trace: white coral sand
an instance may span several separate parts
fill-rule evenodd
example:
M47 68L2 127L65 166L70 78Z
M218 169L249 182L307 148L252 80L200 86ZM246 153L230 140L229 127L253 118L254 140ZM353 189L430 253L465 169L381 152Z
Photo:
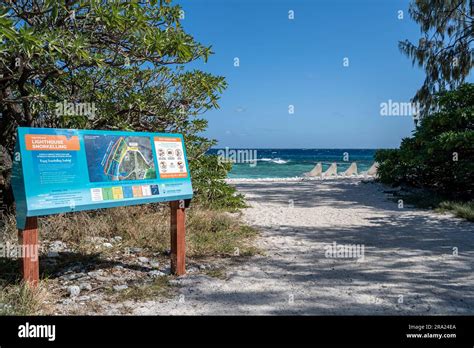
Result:
M400 208L396 201L390 201L379 184L364 183L359 179L348 180L266 181L232 181L239 191L245 194L251 207L243 211L243 218L262 232L257 244L265 251L265 255L252 257L244 261L232 264L228 270L228 279L223 280L201 275L180 276L180 295L171 300L151 301L135 304L134 314L165 315L299 314L332 315L376 314L389 315L474 314L474 298L472 290L474 286L474 224L451 216L406 207ZM327 249L335 244L339 246L363 245L364 258L328 257Z

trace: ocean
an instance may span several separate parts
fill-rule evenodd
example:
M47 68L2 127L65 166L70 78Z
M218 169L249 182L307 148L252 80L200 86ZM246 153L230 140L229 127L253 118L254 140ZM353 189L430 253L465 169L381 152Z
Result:
M221 154L226 153L232 155L232 150L237 151L247 151L244 156L240 155L235 156L236 162L233 167L228 176L230 178L252 178L256 179L261 178L281 178L302 177L303 173L308 172L315 166L317 162L322 162L323 170L327 169L331 163L336 162L338 167L338 173L347 169L352 162L356 162L359 173L368 169L374 162L374 155L377 149L257 149L253 150L233 148L231 149L220 149L217 148L208 150L208 154Z

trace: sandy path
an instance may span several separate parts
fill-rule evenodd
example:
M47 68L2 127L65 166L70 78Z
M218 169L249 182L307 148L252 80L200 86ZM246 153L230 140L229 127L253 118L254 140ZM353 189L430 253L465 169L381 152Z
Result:
M251 207L244 210L244 220L263 231L258 243L267 255L255 257L241 264L231 266L226 281L201 275L189 275L179 280L181 295L175 299L160 302L151 301L135 305L134 314L313 314L317 315L334 314L341 315L366 314L474 314L474 224L448 216L407 208L399 209L397 204L387 199L380 186L372 183L366 184L358 180L333 180L335 181L234 182L240 191L246 194ZM325 247L334 243L364 246L364 259L325 257ZM458 256L453 255L453 248L457 248Z

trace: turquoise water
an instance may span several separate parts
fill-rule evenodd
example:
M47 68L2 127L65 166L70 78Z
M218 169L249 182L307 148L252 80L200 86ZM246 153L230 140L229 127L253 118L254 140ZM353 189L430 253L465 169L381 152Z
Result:
M352 162L356 162L358 167L359 172L367 170L373 164L374 160L375 149L257 149L248 151L246 159L254 160L254 155L256 154L256 162L235 163L232 170L229 174L228 178L277 178L300 177L303 173L308 172L315 166L317 162L322 162L323 170L327 169L331 163L336 162L338 166L338 172L342 172L348 168ZM225 149L212 149L207 153L212 154L224 153ZM227 153L232 153L227 150Z

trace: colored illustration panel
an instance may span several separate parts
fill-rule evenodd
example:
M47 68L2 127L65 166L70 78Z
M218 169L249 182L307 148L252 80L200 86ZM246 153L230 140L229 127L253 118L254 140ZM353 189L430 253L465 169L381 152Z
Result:
M19 127L15 152L21 154L13 161L12 180L17 210L17 225L23 227L27 216L38 216L77 211L187 199L191 198L193 193L182 135L176 134L66 129L32 128Z
M123 189L124 198L133 198L133 191L131 186L124 186Z
M150 137L107 135L84 135L84 139L86 152L89 177L91 182L117 181L130 180L155 179L156 174L151 146Z
M155 137L154 140L155 147L158 159L160 178L186 178L188 175L184 158L183 144L181 138L165 137Z

